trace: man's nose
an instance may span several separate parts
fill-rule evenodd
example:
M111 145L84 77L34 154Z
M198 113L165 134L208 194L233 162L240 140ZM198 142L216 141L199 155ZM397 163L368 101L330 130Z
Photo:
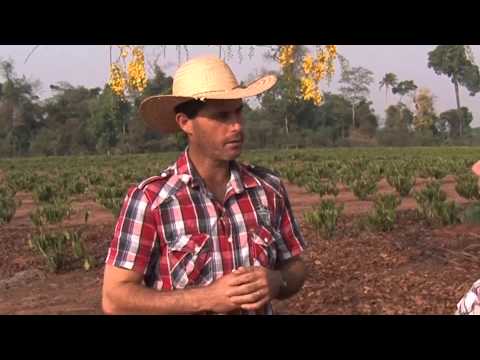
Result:
M233 114L231 118L231 125L236 131L242 130L243 126L243 116L240 114Z

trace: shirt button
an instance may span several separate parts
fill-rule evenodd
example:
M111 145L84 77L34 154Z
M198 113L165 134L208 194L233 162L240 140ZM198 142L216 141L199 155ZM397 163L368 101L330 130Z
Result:
M232 243L232 241L233 241L231 237L229 237L228 240L228 242Z
M201 248L200 246L196 246L195 249L196 252L200 252Z

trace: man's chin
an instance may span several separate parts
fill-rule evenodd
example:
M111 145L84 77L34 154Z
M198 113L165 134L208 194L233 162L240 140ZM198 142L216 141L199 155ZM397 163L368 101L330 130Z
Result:
M243 145L242 143L230 143L225 146L224 151L224 156L228 161L234 160L240 156L242 151Z
M241 152L240 150L238 153L233 153L235 154L229 153L231 154L225 154L225 157L224 157L226 161L231 161L236 160L239 156L240 158Z

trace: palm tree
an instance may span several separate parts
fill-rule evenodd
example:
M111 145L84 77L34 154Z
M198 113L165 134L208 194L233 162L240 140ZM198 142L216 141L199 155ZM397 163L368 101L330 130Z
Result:
M386 73L383 78L379 83L380 84L380 88L381 90L384 86L385 87L386 93L386 102L387 104L388 97L388 93L389 89L394 87L397 83L397 76L393 73Z

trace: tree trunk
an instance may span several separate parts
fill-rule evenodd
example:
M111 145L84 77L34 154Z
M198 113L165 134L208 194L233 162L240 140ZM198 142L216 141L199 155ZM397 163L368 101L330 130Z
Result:
M356 105L352 104L352 128L354 131L355 127L355 106Z
M288 136L289 133L288 122L288 115L285 115L285 132Z
M458 118L459 120L459 136L461 137L463 134L463 119L461 115L461 109L459 93L459 89L458 82L455 76L454 75L453 79L455 91L457 107Z

